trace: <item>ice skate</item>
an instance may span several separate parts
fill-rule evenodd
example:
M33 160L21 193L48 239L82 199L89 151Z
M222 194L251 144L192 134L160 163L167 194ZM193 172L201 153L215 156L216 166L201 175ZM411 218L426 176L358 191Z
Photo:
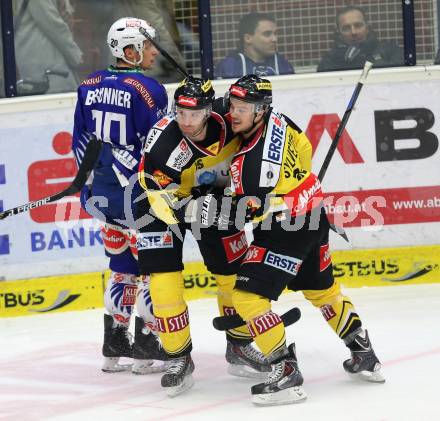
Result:
M351 351L351 358L343 362L344 369L353 377L366 381L380 383L384 383L385 379L380 372L381 366L380 362L374 352L367 331L361 329L356 335L353 340L346 345Z
M195 367L190 354L186 355L186 356L169 360L167 369L161 380L162 387L166 388L166 392L169 397L174 397L193 387L194 381L192 375Z
M282 360L273 365L273 370L264 383L259 384L252 386L251 390L253 403L259 406L263 406L280 405L298 403L305 400L307 396L302 387L303 382L303 378L298 368L295 350L295 345L291 344L285 352L287 353Z
M272 370L272 367L266 357L259 351L250 344L240 346L227 341L227 345L225 358L229 364L227 371L230 375L241 377L261 379L266 379Z
M122 325L115 323L112 316L104 314L104 343L102 349L102 353L104 357L104 362L102 367L102 371L111 373L131 370L132 364L120 364L119 361L120 357L132 358L132 347L130 335L128 331L128 328Z
M169 359L163 348L157 335L147 328L145 326L143 319L140 317L135 317L135 333L133 349L133 360L132 373L142 375L154 373L163 372L166 370L166 365L165 361Z

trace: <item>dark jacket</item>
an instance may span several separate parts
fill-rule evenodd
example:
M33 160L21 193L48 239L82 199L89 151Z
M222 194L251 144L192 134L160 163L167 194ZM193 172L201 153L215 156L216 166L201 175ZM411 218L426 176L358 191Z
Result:
M387 67L400 66L404 64L404 58L403 49L398 46L394 41L379 41L375 35L370 32L365 42L356 46L350 46L343 42L338 36L334 47L324 55L319 64L317 70L319 72L355 69L362 68L367 60L372 62L375 67Z
M215 71L215 77L218 79L239 78L247 74L255 74L261 77L276 75L293 74L294 70L288 61L281 55L277 53L273 56L268 58L262 63L257 63L252 60L239 51L235 51L226 57L217 64Z

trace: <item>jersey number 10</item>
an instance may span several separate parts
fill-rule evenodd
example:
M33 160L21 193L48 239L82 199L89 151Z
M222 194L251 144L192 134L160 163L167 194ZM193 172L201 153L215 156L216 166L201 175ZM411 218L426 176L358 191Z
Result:
M97 110L92 110L92 116L96 123L95 133L97 138L106 142L113 143L117 143L117 139L113 138L112 140L110 133L112 122L118 123L119 129L119 144L125 146L127 145L126 132L126 115L121 113L109 112L105 112Z

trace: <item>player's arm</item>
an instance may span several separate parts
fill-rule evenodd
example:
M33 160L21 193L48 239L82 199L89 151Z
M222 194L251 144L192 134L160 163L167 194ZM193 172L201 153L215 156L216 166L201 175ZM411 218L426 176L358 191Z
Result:
M290 118L283 114L283 116L290 127L294 132L294 146L296 150L299 155L300 162L302 168L310 172L312 168L312 159L313 149L310 141L307 136Z
M138 177L140 184L146 193L149 205L155 216L164 222L168 225L172 225L180 222L176 216L175 211L179 206L179 200L176 194L179 186L170 176L156 166L151 156L144 154L139 167Z
M302 168L310 172L311 172L312 168L312 146L310 141L304 132L299 133L295 133L295 147L298 153Z

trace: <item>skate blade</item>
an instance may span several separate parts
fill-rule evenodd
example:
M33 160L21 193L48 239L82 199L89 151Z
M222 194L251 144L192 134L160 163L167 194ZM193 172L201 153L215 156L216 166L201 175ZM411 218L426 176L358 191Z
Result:
M138 375L145 375L149 374L160 373L166 371L167 367L165 363L161 361L149 360L134 360L132 368L132 373Z
M372 371L374 372L366 371L362 371L358 373L354 374L351 374L352 377L360 380L375 383L385 383L385 379L379 370L377 371Z
M187 376L186 376L181 384L177 386L169 387L166 388L166 393L168 397L173 398L181 394L192 387L194 384L194 380L192 376L193 375L189 375Z
M104 372L109 373L113 373L126 371L130 371L132 368L132 364L120 364L119 361L119 357L105 357L104 363L101 369Z
M231 375L238 377L249 378L254 379L265 380L271 372L260 372L256 370L251 367L245 365L235 364L229 364L227 370L227 372Z
M258 406L267 406L284 405L291 404L300 403L306 400L307 396L305 392L301 386L297 386L286 389L277 392L264 394L252 395L252 403Z

